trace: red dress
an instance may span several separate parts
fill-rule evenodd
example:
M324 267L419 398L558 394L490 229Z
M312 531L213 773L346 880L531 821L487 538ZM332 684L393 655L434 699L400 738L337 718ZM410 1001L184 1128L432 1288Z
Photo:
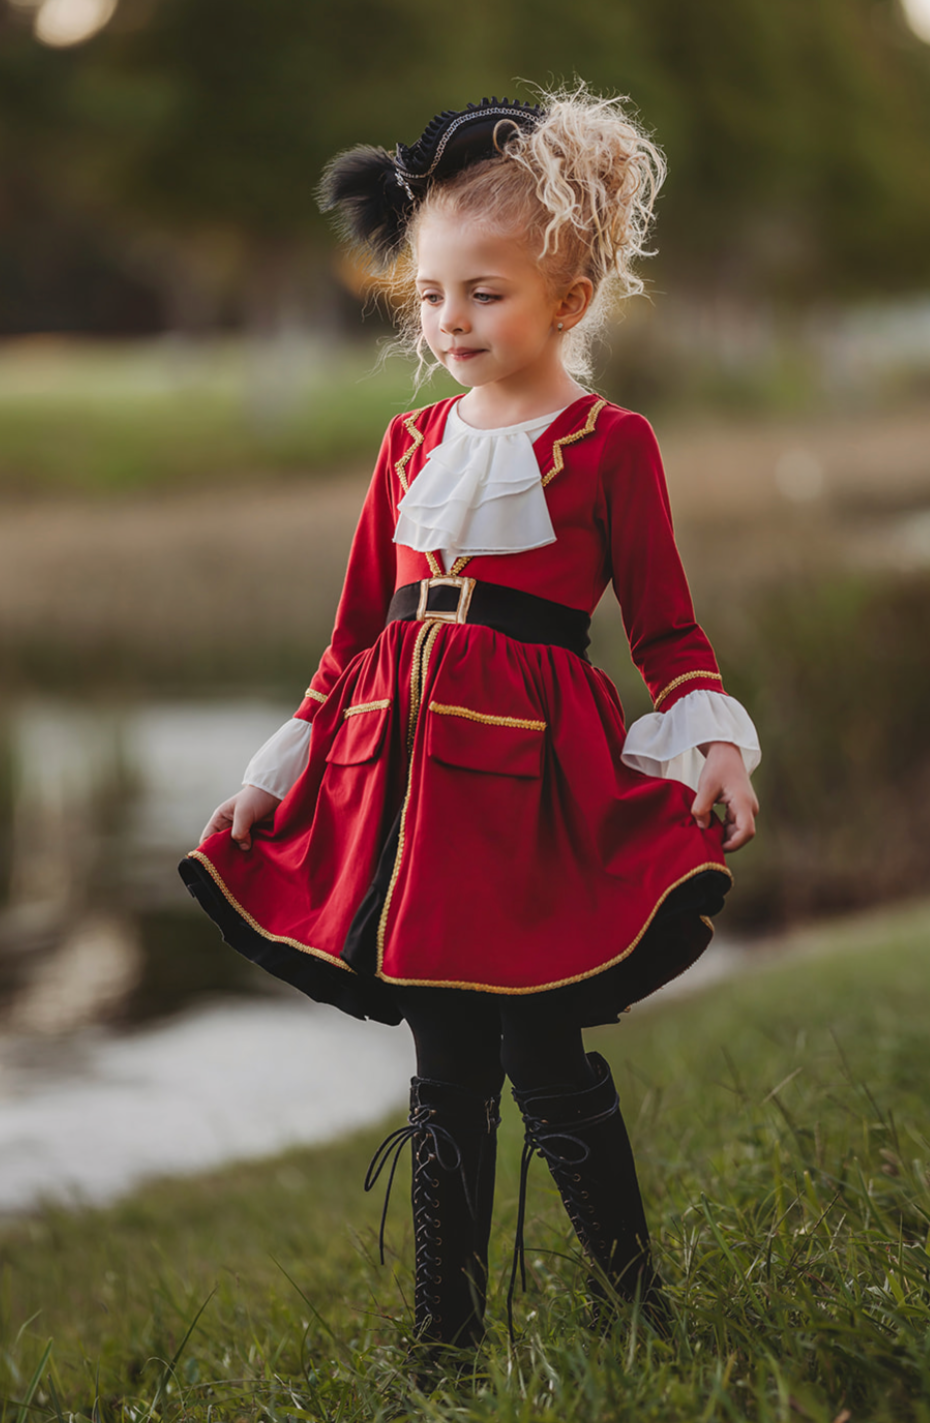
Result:
M395 588L444 573L438 554L419 554L392 541L399 501L442 434L450 400L393 420L387 431L353 542L333 635L296 715L314 724L307 767L246 854L222 831L182 861L181 874L234 946L316 998L360 1016L399 1021L390 985L418 985L508 994L565 991L580 1021L603 1023L694 961L712 937L710 921L729 883L719 820L701 830L689 812L695 793L681 782L642 775L621 763L625 729L619 696L606 674L564 647L517 641L480 624L384 620ZM591 613L610 581L620 604L632 653L659 710L693 690L723 690L714 654L695 617L674 540L661 459L651 427L642 417L590 394L569 405L534 445L557 542L520 553L461 557L452 569ZM367 903L367 935L355 932Z

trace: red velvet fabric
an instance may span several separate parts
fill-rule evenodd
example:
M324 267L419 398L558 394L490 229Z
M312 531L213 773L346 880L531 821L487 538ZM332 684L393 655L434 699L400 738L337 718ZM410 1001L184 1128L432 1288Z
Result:
M393 421L386 434L353 543L333 636L297 714L314 723L308 767L277 811L274 829L257 833L251 852L242 853L224 831L193 854L246 923L261 935L354 972L340 957L349 928L375 872L388 831L400 811L400 842L378 931L377 976L384 981L526 993L594 976L633 951L671 890L705 870L725 870L719 822L702 831L689 814L694 792L679 782L649 778L621 765L625 721L617 692L605 674L566 649L518 642L479 625L383 622L394 590L437 571L438 560L392 543L398 502L440 437L451 400ZM592 612L609 582L615 587L636 664L663 712L693 689L723 689L712 649L696 621L674 540L661 461L653 432L643 417L587 395L565 411L535 445L557 542L543 549L469 559L464 573ZM709 939L710 929L697 920L695 933Z

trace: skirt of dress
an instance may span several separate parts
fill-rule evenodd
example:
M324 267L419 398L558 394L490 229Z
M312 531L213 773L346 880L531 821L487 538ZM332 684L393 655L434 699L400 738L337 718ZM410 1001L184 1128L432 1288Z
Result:
M391 622L373 646L352 660L315 718L308 767L278 809L273 827L257 831L250 852L242 853L226 832L212 837L181 863L182 878L234 947L313 998L360 1017L400 1021L393 985L475 990L492 994L559 993L566 1015L583 1026L615 1021L621 1011L685 970L704 950L729 883L719 821L702 831L689 815L693 792L681 783L643 776L622 766L623 716L616 690L604 674L567 649L518 642L481 625Z

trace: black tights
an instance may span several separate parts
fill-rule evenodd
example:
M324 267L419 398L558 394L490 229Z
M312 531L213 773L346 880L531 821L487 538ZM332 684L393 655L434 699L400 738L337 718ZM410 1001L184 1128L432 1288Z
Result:
M556 1003L544 996L490 995L461 990L416 988L400 990L400 1007L415 1039L418 1076L460 1086L487 1096L498 1094L506 1074L517 1089L524 1092L546 1087L586 1088L592 1081L580 1029L565 1023Z

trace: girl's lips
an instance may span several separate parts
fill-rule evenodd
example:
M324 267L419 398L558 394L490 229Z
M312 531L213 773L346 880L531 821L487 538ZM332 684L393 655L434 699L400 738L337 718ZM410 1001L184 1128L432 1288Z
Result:
M467 360L475 356L482 354L482 350L477 348L451 348L448 354L451 359L460 360Z

